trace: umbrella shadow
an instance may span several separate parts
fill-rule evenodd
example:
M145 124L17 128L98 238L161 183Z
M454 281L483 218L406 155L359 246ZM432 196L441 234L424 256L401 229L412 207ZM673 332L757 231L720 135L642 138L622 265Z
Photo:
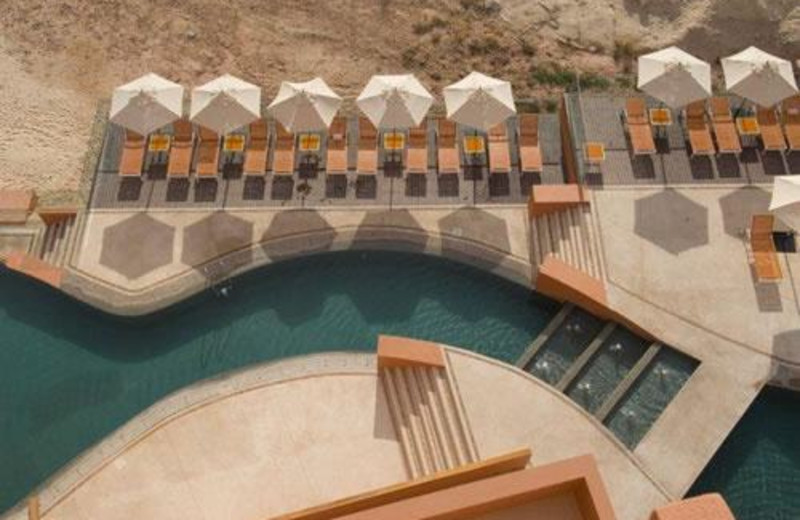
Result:
M265 254L273 261L280 261L295 257L323 252L328 250L332 247L337 235L335 230L317 211L309 209L295 209L278 212L274 217L261 237L261 246Z

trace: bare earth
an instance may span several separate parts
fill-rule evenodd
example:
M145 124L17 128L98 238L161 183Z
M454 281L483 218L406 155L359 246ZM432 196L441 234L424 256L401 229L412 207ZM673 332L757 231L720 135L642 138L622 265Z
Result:
M611 86L628 84L633 56L643 51L675 43L711 61L752 44L793 60L800 55L800 4L795 0L504 0L496 3L479 0L336 1L186 0L176 9L154 0L4 0L0 17L0 187L35 188L49 201L77 201L93 119L100 100L109 96L113 87L151 70L191 87L227 71L264 86L265 98L273 96L281 79L304 80L319 74L344 96L355 96L371 74L412 71L434 92L473 69L512 80L517 98L553 99L564 86L531 78L536 68L583 70L619 80Z

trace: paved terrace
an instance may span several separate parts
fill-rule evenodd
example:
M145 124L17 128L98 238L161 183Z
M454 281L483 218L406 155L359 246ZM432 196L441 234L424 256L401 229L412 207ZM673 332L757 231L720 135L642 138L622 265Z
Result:
M155 404L55 476L39 491L44 519L186 518L267 518L406 480L408 475L375 364L375 354L331 353L296 358L254 367L185 388ZM638 520L672 499L634 458L575 404L524 372L470 353L448 349L448 357L482 459L530 445L533 466L588 453L594 455L619 520ZM18 510L6 516L6 520L25 518L25 512ZM483 390L492 387L491 397Z
M477 208L433 206L426 208L404 209L277 209L214 211L203 210L93 211L87 216L78 256L68 270L62 289L101 308L117 313L138 314L164 307L225 278L267 263L319 252L365 248L395 249L438 255L472 264L525 285L530 285L527 214L525 207L511 206Z
M361 175L353 169L346 175L326 175L324 171L327 148L325 135L321 140L319 169L313 170L300 166L293 176L274 176L271 171L274 137L271 141L267 175L260 177L246 177L242 175L241 162L226 164L221 157L219 179L166 179L166 165L154 161L149 154L145 165L146 174L141 178L119 178L118 168L124 135L122 129L112 124L108 124L91 201L92 208L138 209L149 208L242 208L322 206L416 205L486 203L525 203L532 185L543 183L564 183L558 117L554 114L541 114L540 119L540 142L544 170L540 173L520 173L515 117L508 121L512 170L509 174L489 174L486 166L469 168L458 175L436 175L435 120L428 119L428 146L430 171L428 175L403 175L400 171L380 170L376 175ZM356 163L358 126L356 118L349 119L349 163L353 168ZM297 188L306 183L310 189L303 194ZM379 164L384 164L384 150L379 149ZM295 164L301 165L302 154L298 151ZM274 136L274 120L268 124ZM462 153L462 165L467 163ZM461 128L458 137L464 137Z
M687 141L678 113L673 110L673 123L656 139L657 153L652 155L632 156L631 146L625 130L623 114L626 98L603 95L584 95L567 94L573 131L579 147L589 140L605 144L606 160L600 167L591 166L585 177L586 184L600 186L623 185L661 185L758 184L771 183L774 176L800 173L800 154L762 153L760 141L742 139L743 151L741 155L727 154L709 157L704 156L690 157ZM739 100L733 99L732 107L739 107ZM657 106L656 101L650 100L651 106Z

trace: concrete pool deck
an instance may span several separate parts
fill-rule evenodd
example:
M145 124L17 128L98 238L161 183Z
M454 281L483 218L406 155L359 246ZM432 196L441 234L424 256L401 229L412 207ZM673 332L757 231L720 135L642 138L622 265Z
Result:
M253 367L184 388L150 407L55 476L39 490L43 518L129 518L133 513L140 518L267 518L409 479L379 378L375 354L331 353L300 357ZM586 453L593 453L618 518L636 520L674 499L636 458L578 407L556 391L522 371L469 352L448 348L446 354L482 459L530 445L533 452L531 462L534 467ZM7 520L25 518L25 511L16 510L3 517ZM491 403L482 388L493 387Z
M163 308L239 273L273 262L310 254L349 249L391 249L431 254L469 263L524 285L529 285L531 268L528 253L528 225L523 205L479 208L453 207L382 209L318 209L206 211L200 210L155 210L144 212L95 210L87 216L79 252L67 272L62 287L64 291L107 311L118 314L142 314Z

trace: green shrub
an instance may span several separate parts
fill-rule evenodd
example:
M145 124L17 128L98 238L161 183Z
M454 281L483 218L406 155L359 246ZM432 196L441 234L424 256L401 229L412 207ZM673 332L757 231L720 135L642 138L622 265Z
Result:
M553 63L538 65L535 64L530 67L529 76L529 83L536 85L556 86L565 87L575 84L577 78L575 73L569 70L562 68L560 65Z
M606 77L598 75L597 73L589 72L580 75L580 83L581 89L594 90L607 90L611 85L611 81Z
M545 101L545 111L549 113L553 113L557 111L558 107L558 101L554 99L548 99L546 100Z

